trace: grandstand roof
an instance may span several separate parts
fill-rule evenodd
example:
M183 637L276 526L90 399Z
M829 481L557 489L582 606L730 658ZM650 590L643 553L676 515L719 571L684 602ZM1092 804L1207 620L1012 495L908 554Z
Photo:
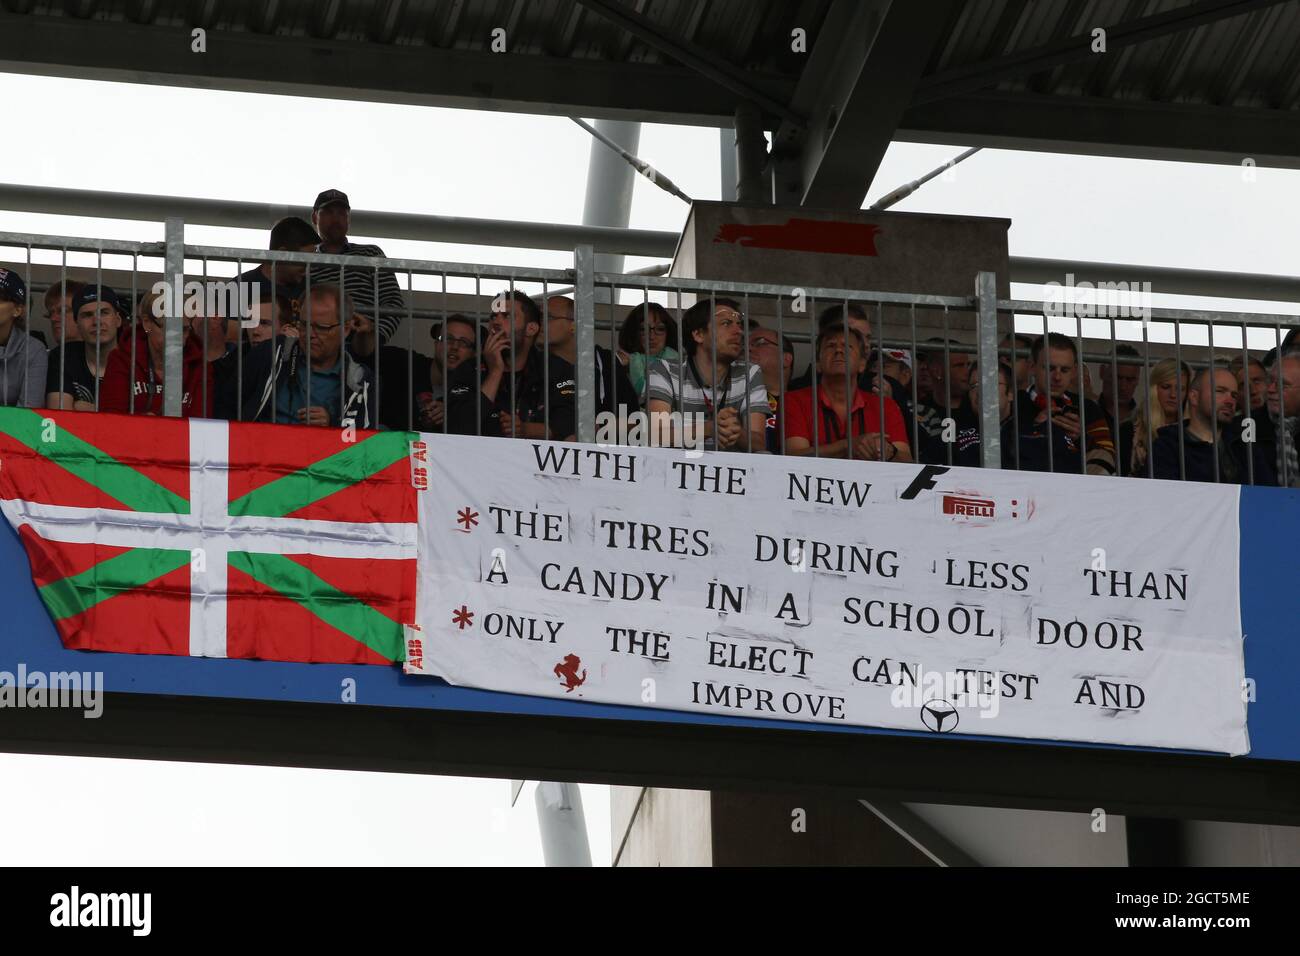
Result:
M0 70L169 85L730 127L739 103L755 103L773 134L782 200L858 207L890 139L1202 161L1300 166L1300 3L1290 0L1097 0L1033 3L1023 0L893 0L269 0L111 0L1 0ZM207 29L206 53L191 52L190 30ZM806 29L806 53L793 50L792 30ZM1106 53L1093 52L1095 28L1106 29ZM503 29L506 53L492 51L497 29Z

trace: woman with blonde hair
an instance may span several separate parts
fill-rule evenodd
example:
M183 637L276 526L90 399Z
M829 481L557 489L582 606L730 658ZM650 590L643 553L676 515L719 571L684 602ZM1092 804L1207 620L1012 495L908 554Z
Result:
M1173 359L1163 359L1150 368L1147 376L1148 384L1144 400L1129 421L1120 427L1121 474L1144 478L1148 473L1148 443L1160 428L1182 420L1181 406L1185 405L1191 378L1190 367Z

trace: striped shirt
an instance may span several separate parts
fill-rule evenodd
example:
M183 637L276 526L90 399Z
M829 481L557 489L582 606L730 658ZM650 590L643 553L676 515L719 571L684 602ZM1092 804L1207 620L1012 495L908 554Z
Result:
M689 421L688 415L701 415L712 422L716 410L726 407L734 408L739 412L746 435L749 430L745 415L755 413L767 415L769 410L766 387L760 366L739 361L733 362L727 380L716 386L705 387L695 370L691 357L683 357L679 365L678 361L651 360L647 367L647 402L658 400L666 402L672 411L681 413L684 421ZM709 435L702 446L706 450L715 450L715 437Z
M386 311L377 318L376 324L379 344L387 343L400 324L407 308L405 298L392 270L363 267L342 267L335 265L313 265L309 272L310 285L327 284L339 284L340 272L342 268L344 289L351 297L358 311L375 319L376 289L378 293L378 305ZM385 254L379 246L358 244L347 242L338 254L349 256L384 258ZM326 251L318 246L316 252Z

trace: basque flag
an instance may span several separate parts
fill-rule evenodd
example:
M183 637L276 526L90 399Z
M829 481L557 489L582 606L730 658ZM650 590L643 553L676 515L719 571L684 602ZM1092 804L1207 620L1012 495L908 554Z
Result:
M374 432L0 407L0 506L26 548L36 586L67 647L87 650L334 663L388 663L403 657L403 626L415 620L417 509L410 464L410 432Z

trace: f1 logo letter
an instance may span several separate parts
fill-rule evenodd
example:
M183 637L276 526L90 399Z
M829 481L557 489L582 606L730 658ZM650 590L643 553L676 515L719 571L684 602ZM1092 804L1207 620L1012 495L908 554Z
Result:
M901 500L914 500L921 491L935 488L937 483L934 479L948 471L948 467L928 465L923 467L916 477L909 486L900 496Z

